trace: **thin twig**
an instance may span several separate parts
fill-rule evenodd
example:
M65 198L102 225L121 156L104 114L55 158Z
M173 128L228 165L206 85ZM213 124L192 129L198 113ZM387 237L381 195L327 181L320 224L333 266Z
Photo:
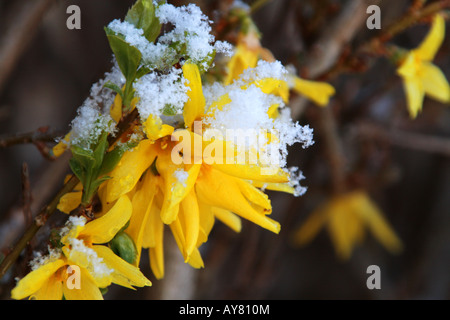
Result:
M7 147L19 144L24 144L42 142L54 142L56 138L61 137L63 133L57 132L49 132L44 128L40 128L36 131L9 135L4 135L0 137L0 147Z
M394 23L383 31L377 38L383 42L387 41L391 39L401 32L415 24L423 19L429 18L440 11L450 7L450 0L443 0L434 2L424 7L419 7L420 10L411 10L402 18Z
M22 189L23 207L23 211L25 219L25 225L29 226L31 224L32 220L31 204L32 198L30 184L29 175L29 171L27 163L23 163L22 168Z

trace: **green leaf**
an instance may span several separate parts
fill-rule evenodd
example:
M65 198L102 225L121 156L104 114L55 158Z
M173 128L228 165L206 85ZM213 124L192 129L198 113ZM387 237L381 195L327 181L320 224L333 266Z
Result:
M108 293L108 287L104 287L106 288L99 288L100 291L103 296Z
M115 56L118 63L120 69L125 77L127 81L133 82L142 57L141 52L135 47L128 44L125 40L108 28L105 29L110 46Z
M109 135L105 132L103 132L93 152L94 161L93 168L93 172L95 176L99 176L98 172L103 162L104 157L107 149L108 147L107 135Z
M107 180L111 179L112 178L108 176L104 176L102 177L97 179L91 183L90 187L92 195L93 196L96 191L97 193L97 190L102 183Z
M71 151L74 157L78 158L79 159L86 159L86 161L89 161L94 160L92 151L89 149L85 149L76 145L72 145L71 147Z
M106 174L112 171L118 163L122 157L123 153L127 150L124 148L116 147L115 149L109 152L105 155L104 160L100 169L99 174L100 175Z
M202 61L202 63L199 63L198 65L200 73L203 73L207 71L211 66L214 60L216 55L216 51L214 50L213 49L212 53L208 54ZM203 62L206 62L207 67L204 67L204 63Z
M149 42L154 42L159 34L161 29L161 25L158 19L155 15L155 9L152 0L138 0L129 10L124 20L132 24L137 28L144 30L144 35Z
M121 88L117 85L109 81L104 84L104 87L108 88L120 95L122 98L123 100L123 92Z
M149 73L152 70L149 67L145 66L141 66L137 71L136 78L139 79L143 76Z
M173 105L167 104L166 104L163 109L162 112L163 115L168 116L173 116L177 114L177 111Z
M81 182L84 186L85 180L85 171L81 165L75 158L71 158L69 161L69 165L72 171L75 175Z

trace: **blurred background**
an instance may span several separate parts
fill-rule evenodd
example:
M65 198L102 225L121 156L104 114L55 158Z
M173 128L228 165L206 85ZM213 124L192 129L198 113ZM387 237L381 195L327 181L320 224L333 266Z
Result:
M300 168L307 179L301 181L309 189L304 196L296 198L291 195L269 192L273 207L272 217L282 224L281 234L276 235L245 221L241 233L237 234L218 222L202 250L205 268L196 270L184 264L169 232L166 238L166 274L164 280L156 280L151 273L145 251L140 268L153 283L152 287L131 290L112 285L104 299L449 299L450 293L450 108L426 97L422 113L414 120L409 117L400 78L396 74L394 65L386 59L355 55L347 69L335 69L339 61L355 53L358 47L376 35L379 30L368 30L365 25L367 5L377 4L381 7L382 29L400 18L416 1L277 0L273 1L246 1L255 9L252 15L262 34L262 42L284 65L293 64L302 76L326 80L337 89L326 111L298 96L292 97L290 105L296 118L302 125L309 124L315 131L315 145L305 150L295 145L290 151L289 164ZM90 86L110 70L112 56L103 28L113 19L123 19L133 0L34 0L0 1L0 142L0 224L0 248L4 255L22 233L28 220L24 212L23 164L27 163L31 195L30 210L34 214L55 194L69 170L66 156L52 161L44 157L46 148L53 145L52 139L67 132L77 109L89 94ZM403 250L398 254L389 253L369 232L348 260L338 258L327 230L323 228L310 243L300 248L292 243L292 236L317 206L329 197L337 169L349 189L363 188L380 209L403 243ZM10 272L0 281L0 298L9 299L14 277L26 274L26 260L31 250L45 240L49 227L60 224L62 214L57 213L38 234ZM427 34L430 25L417 24L401 33L391 41L407 49L415 48ZM230 1L167 1L177 6L194 2L216 23L221 19L221 11ZM450 78L450 36L445 40L434 62ZM68 30L66 8L73 3L81 8L81 30ZM378 265L381 270L381 290L369 290L366 285L368 265ZM29 131L48 135L43 143L5 143ZM337 44L336 61L323 65L319 44ZM337 148L340 153L337 167L335 157L329 153ZM327 131L331 127L333 140Z

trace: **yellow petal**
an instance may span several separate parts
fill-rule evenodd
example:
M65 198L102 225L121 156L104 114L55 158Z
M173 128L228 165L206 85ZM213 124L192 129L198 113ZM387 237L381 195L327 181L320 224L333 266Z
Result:
M156 227L159 227L161 224L161 228L164 226L160 217L160 209L156 205L154 199L149 211L148 214L147 224L145 225L142 244L143 248L147 248L154 247L158 244L158 239L157 235L158 233Z
M202 116L205 112L205 99L203 94L200 73L197 65L192 63L185 63L182 68L184 77L187 81L186 86L190 89L187 93L188 97L188 100L185 104L183 111L183 115L186 127L190 129L194 121Z
M87 236L94 243L106 243L110 241L123 226L127 223L131 216L132 210L132 205L127 195L124 195L119 198L114 206L103 216L87 223L84 228L80 233L79 237Z
M196 247L199 234L200 224L200 217L199 208L196 195L194 190L192 189L181 202L180 219L184 225L185 247L186 252L184 256L189 257L192 253Z
M192 267L197 269L204 268L204 263L199 250L197 249L199 248L194 248L194 249L190 256L188 257L187 262Z
M278 108L279 108L279 104L274 104L272 105L271 105L268 111L268 114L271 119L275 119L279 117L279 113Z
M271 78L266 78L252 82L249 84L244 87L246 87L250 86L252 84L261 89L262 92L266 94L272 94L281 97L285 103L287 103L289 99L289 88L287 82L279 79Z
M261 207L266 210L266 214L270 213L272 209L271 202L268 196L260 190L253 186L248 182L240 179L235 179L236 183L238 184L240 189L242 193L247 199L248 201Z
M77 191L79 192L71 192L67 193L61 197L59 202L57 208L60 211L68 214L72 211L76 209L80 205L82 196L82 191Z
M360 198L361 206L365 209L361 211L361 215L368 227L380 243L384 245L387 249L393 253L397 253L402 250L402 242L395 233L384 218L382 213L374 203L370 199L367 195L361 193Z
M353 249L354 243L352 236L348 231L348 221L353 218L354 212L348 210L345 205L339 205L335 204L329 209L328 218L328 226L329 232L337 254L341 259L346 259L350 258Z
M223 110L223 107L231 102L231 99L228 94L225 94L221 96L216 100L212 103L208 110L207 116L212 117L213 117L216 111L219 110Z
M178 213L178 205L190 191L193 187L201 167L201 164L185 165L175 165L172 161L170 152L166 152L158 157L156 164L157 169L163 180L163 186L162 188L164 196L164 201L161 210L161 219L166 224L172 223ZM181 170L187 177L184 181L180 181L176 172Z
M236 215L228 210L223 209L215 207L211 207L212 212L214 213L215 217L230 228L236 232L240 232L242 228L242 222L240 218Z
M159 217L159 215L154 214L153 216L157 218L157 222L153 224L154 233L156 242L155 245L149 248L149 256L151 269L153 273L157 279L162 279L164 276L164 249L163 245L164 231L164 226Z
M52 148L53 155L56 157L58 157L62 155L69 147L68 143L70 140L71 132L69 132L65 137Z
M159 116L155 115L150 115L143 124L144 131L146 135L151 141L155 141L158 139L172 134L175 128L171 126L166 124L163 124L161 119Z
M40 289L58 269L66 264L65 260L61 259L57 259L57 260L47 263L34 270L29 273L17 283L16 287L11 291L11 297L14 299L20 300L32 295Z
M421 70L421 79L424 90L427 95L441 102L446 103L450 103L450 86L445 76L441 70L435 65L431 63L423 62Z
M441 14L437 14L434 18L431 28L428 34L424 40L418 48L414 50L421 59L425 61L432 61L436 54L442 44L445 37L445 20Z
M122 116L122 99L120 95L118 93L115 97L113 104L111 106L110 111L110 115L115 122L118 123L120 120Z
M265 172L261 166L249 164L229 164L225 163L223 164L213 164L212 167L222 172L235 177L243 179L257 181L275 183L284 183L289 181L289 176L286 172L279 168L274 174L265 174Z
M156 205L154 201L150 209L147 223L145 227L144 235L142 244L144 248L149 248L149 254L150 266L153 273L157 279L162 279L164 276L164 225L160 217L160 209Z
M110 271L104 263L98 258L96 254L91 247L86 246L79 249L75 248L71 246L64 246L62 250L70 265L75 265L82 269L86 269L90 275L93 281L97 287L106 287L110 285L112 278L110 274Z
M200 218L200 227L198 240L197 245L198 246L207 241L210 233L214 225L215 219L214 215L212 211L212 207L202 202L198 201L199 210Z
M135 193L132 199L132 213L128 227L125 231L134 241L137 251L137 256L135 261L135 265L138 266L139 264L144 235L145 228L147 224L153 202L154 197L157 191L158 186L157 182L159 178L149 173L145 175L141 188Z
M80 287L78 290L76 287L72 288L67 287L67 285L63 285L63 290L64 296L66 300L103 300L103 297L93 278L87 270L83 268L80 268Z
M150 281L146 278L138 268L122 259L114 254L112 250L105 246L96 245L92 247L97 253L99 257L103 258L104 263L110 268L114 270L112 274L112 282L124 286L138 286L136 287L150 286L152 285Z
M288 183L272 183L252 180L251 183L254 187L265 189L263 190L268 190L284 192L292 194L296 193L295 192L295 188L294 188Z
M397 73L401 76L406 79L417 77L421 66L422 62L417 56L417 55L412 52L411 52L406 55L406 56L402 62L397 70Z
M156 147L151 140L146 139L141 141L137 147L132 150L125 152L118 164L110 174L111 178L106 183L106 188L105 192L106 196L106 201L110 203L132 190L141 177L144 171L148 169L157 155Z
M320 82L312 81L301 79L297 77L293 77L293 89L300 94L305 96L320 106L324 106L328 105L330 99L335 93L334 87L329 84L324 82Z
M415 78L408 78L403 80L403 84L407 101L408 110L410 114L411 118L416 118L418 113L422 108L424 97L424 90L422 84L419 79Z
M154 273L155 278L159 280L164 278L164 259L163 257L162 242L160 246L159 244L155 247L149 248L149 257L150 265L153 275Z
M326 222L328 217L327 215L326 208L324 204L312 212L308 218L294 234L293 237L294 244L299 245L297 246L302 246L308 243L315 237Z
M254 223L275 233L279 233L280 229L279 223L256 211L249 203L240 190L239 186L234 179L236 179L210 167L206 167L204 166L196 184L196 190L199 200L213 206L228 210L237 214L243 218L251 221Z
M234 80L238 79L245 69L252 68L256 67L258 59L258 50L251 50L244 44L238 44L236 47L235 52L228 63L227 67L228 69L227 76L224 82L226 86L227 85L231 84Z
M63 286L62 282L58 278L56 274L53 274L33 296L31 296L31 299L40 300L62 300L63 296Z
M180 219L177 217L170 225L171 230L178 247L180 251L183 255L185 259L185 261L195 268L203 268L204 266L203 261L199 252L196 247L188 258L185 254L186 250L185 236L184 234Z

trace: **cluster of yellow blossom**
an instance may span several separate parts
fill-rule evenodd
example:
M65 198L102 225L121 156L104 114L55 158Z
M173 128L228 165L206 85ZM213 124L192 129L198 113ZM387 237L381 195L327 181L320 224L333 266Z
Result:
M305 190L298 182L304 177L286 165L287 147L300 142L306 147L312 144L312 129L292 121L287 105L291 89L324 108L336 91L330 84L302 79L286 70L259 41L258 34L252 29L240 32L237 43L232 47L211 38L208 19L193 5L176 8L172 5L138 0L124 22L115 20L107 27L107 34L117 62L108 77L93 89L94 98L85 102L72 124L72 131L53 149L56 156L69 149L73 155L71 170L80 180L79 186L61 198L57 209L70 215L66 226L60 230L57 245L48 249L50 254L33 259L31 272L18 282L12 293L12 298L21 299L29 296L39 299L102 299L101 289L113 283L127 287L152 285L139 269L142 249L149 249L150 268L157 279L164 278L164 227L169 227L185 261L195 268L204 267L200 248L207 240L217 219L237 232L241 231L241 217L275 233L280 233L280 224L268 216L273 212L271 202L264 190L288 192L296 196L303 194ZM400 248L400 241L363 191L333 198L323 207L318 209L296 235L298 243L306 243L327 221L339 254L347 258L363 234L363 224L367 223L381 242L394 251ZM444 19L438 15L434 20L432 31L420 48L407 55L398 72L404 79L411 115L415 116L421 107L424 93L446 102L450 100L448 84L444 76L431 62L443 38ZM211 68L216 53L221 53L227 61L224 80L208 83L202 78ZM140 117L118 141L109 145L106 138L115 134L115 125L136 108ZM92 209L95 196L101 202L101 210L85 217L79 214L78 207ZM156 39L161 23L172 23L173 29ZM71 285L73 267L79 267L79 287ZM107 109L99 110L98 99ZM249 134L240 140L243 130Z

